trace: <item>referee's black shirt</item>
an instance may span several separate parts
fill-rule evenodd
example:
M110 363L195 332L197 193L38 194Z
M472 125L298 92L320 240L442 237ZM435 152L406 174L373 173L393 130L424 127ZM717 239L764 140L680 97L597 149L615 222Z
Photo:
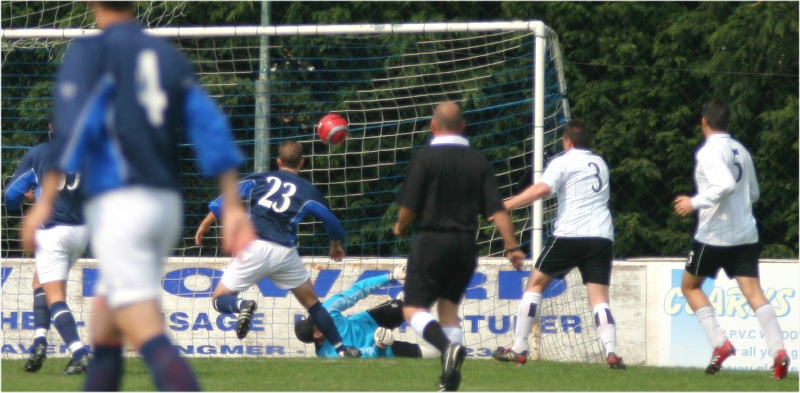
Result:
M404 183L398 197L398 204L417 213L415 224L417 230L446 231L476 231L478 226L477 215L482 215L485 219L504 208L490 163L483 154L466 145L458 144L432 144L421 149L412 160Z

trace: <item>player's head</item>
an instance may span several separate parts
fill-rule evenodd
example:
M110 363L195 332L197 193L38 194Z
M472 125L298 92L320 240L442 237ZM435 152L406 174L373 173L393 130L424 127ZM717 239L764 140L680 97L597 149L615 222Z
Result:
M279 155L277 160L279 167L297 171L304 165L303 148L301 144L295 141L287 140L280 144L278 151Z
M459 104L451 101L447 101L439 104L435 109L431 123L431 131L435 134L450 134L454 133L459 134L463 134L466 124L466 123L463 117L462 110Z
M96 23L96 27L102 29L114 24L129 21L134 19L135 6L135 2L131 1L95 1L89 3L93 7Z
M591 147L592 135L592 131L587 121L580 118L576 118L571 120L567 123L563 133L563 138L567 141L571 142L573 147L583 149L588 149Z
M730 116L730 111L726 103L717 99L712 99L703 104L702 111L702 116L705 122L710 129L716 131L724 131L728 129L728 127Z
M295 334L298 340L304 343L313 343L317 341L315 335L315 330L317 330L313 321L309 318L303 318L295 322Z

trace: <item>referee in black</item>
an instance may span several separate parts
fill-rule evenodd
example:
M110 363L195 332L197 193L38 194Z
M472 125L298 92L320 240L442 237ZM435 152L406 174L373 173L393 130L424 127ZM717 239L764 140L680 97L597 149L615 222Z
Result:
M461 380L460 368L466 356L458 308L471 277L477 266L477 251L476 238L479 214L487 220L492 217L505 242L507 256L515 268L520 269L526 256L519 248L510 216L504 207L490 163L484 155L469 146L469 142L463 135L466 125L460 106L454 102L443 102L436 107L431 124L432 139L430 145L421 149L412 160L398 199L400 210L393 231L396 236L402 235L411 224L415 223L415 233L408 261L407 277L404 289L405 295L404 316L415 332L442 352L442 373L438 385L440 391L457 391ZM439 322L429 311L435 302L438 306Z

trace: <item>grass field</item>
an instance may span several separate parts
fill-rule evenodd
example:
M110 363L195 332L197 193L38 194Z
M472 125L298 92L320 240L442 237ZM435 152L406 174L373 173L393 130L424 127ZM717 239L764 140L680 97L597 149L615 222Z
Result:
M631 366L626 370L611 370L601 364L563 363L539 361L520 366L486 360L468 359L462 369L463 378L461 391L791 391L798 392L798 373L790 373L786 381L772 381L768 371L723 371L713 376L706 376L701 369ZM435 391L435 383L440 373L439 361L434 359L373 359L329 360L304 358L297 359L191 359L204 390L213 391ZM43 368L36 374L29 374L22 371L23 360L2 360L2 391L77 391L82 389L83 376L62 377L60 374L68 359L47 359ZM138 358L126 359L126 371L122 387L123 391L150 391L154 389L144 363Z

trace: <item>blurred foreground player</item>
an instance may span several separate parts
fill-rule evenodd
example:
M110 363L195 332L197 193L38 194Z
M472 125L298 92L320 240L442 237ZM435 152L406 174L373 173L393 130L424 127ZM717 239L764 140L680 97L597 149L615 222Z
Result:
M182 223L182 204L179 183L179 149L184 133L196 152L199 169L205 175L218 177L220 186L227 198L224 229L225 249L235 255L255 236L236 192L237 168L244 160L234 145L227 120L207 94L198 84L187 59L164 40L144 33L134 21L132 2L92 2L92 6L100 35L75 40L71 45L59 70L55 98L53 154L59 155L58 165L43 180L41 198L23 223L22 238L25 249L34 249L34 232L51 214L60 172L81 172L85 196L84 213L88 225L93 253L99 260L100 275L91 320L91 339L95 353L88 372L85 389L95 391L117 390L123 373L122 350L125 342L141 354L149 369L157 389L171 391L199 390L198 381L188 363L181 358L166 335L160 304L162 263L180 235Z

